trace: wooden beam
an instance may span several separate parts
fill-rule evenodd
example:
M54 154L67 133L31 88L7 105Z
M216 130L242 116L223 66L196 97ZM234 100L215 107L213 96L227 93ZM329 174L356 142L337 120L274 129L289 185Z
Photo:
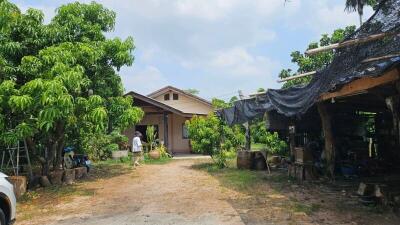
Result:
M395 53L397 54L391 54L383 56L370 58L363 60L362 63L366 63L380 60L393 58L396 57L400 56L400 53Z
M313 71L305 73L292 76L285 78L282 79L277 81L277 82L282 83L280 82L285 82L291 80L303 77L312 75L316 74L317 71Z
M322 52L335 49L341 48L353 45L360 44L375 40L381 39L385 37L397 35L399 33L379 33L381 34L376 34L368 36L369 37L359 38L342 42L329 45L320 47L318 48L310 49L305 52L306 55L311 55Z
M399 80L399 74L397 70L393 69L381 76L377 77L367 77L358 79L351 82L345 85L338 91L334 92L330 92L322 94L319 98L319 101L324 101L333 98L341 97L345 96L354 95L361 92L365 92L365 90L385 84Z

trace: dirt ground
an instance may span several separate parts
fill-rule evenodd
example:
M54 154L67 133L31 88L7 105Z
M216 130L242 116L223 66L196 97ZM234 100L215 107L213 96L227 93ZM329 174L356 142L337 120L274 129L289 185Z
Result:
M207 169L207 164L202 160L174 160L166 164L158 165L146 165L134 170L128 168L106 171L102 174L97 173L95 178L75 185L73 191L67 191L62 195L51 198L33 197L28 201L20 203L18 207L18 224L85 224L92 225L112 224L159 225L164 224L189 225L193 224L206 225L279 224L380 224L400 224L399 219L390 213L377 213L375 208L363 208L355 201L341 201L349 198L346 193L336 192L319 185L307 186L300 186L281 176L267 175L263 172L249 172L232 169L220 171ZM60 193L59 189L53 193Z

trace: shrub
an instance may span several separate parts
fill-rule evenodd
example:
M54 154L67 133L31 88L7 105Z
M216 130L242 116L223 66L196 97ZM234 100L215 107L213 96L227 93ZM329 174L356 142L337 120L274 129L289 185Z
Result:
M150 146L150 151L152 151L154 146L155 146L156 143L155 143L157 135L156 131L154 126L147 126L146 131L147 140Z
M251 127L251 132L252 138L255 143L260 143L265 144L266 148L266 151L272 154L282 155L286 155L288 150L288 146L286 142L280 138L277 132L270 132L267 130L265 121L256 121Z
M230 127L225 124L217 117L213 114L211 114L206 117L201 117L195 116L190 120L186 122L187 128L188 126L189 137L191 140L193 152L211 155L217 165L221 168L225 167L226 161L226 156L225 152L237 148L245 143L245 137L243 128L240 126L236 126Z
M118 151L119 149L119 148L118 144L114 143L110 143L112 144L108 144L105 148L107 152L111 153L115 151Z
M160 145L155 149L158 150L160 152L160 156L161 158L165 158L169 157L170 159L171 155L167 152L167 148L162 144Z
M108 135L102 134L92 134L94 135L89 135L85 136L83 140L83 144L84 152L88 154L89 158L94 161L103 160L105 160L110 157L111 152L106 151L106 146L108 146L111 142L110 138Z
M103 134L102 133L92 134L88 135L83 138L83 144L82 144L84 152L88 155L90 159L94 161L103 160L110 158L113 151L117 151L121 149L121 143L127 142L128 138L126 136L122 135L118 132L113 132L109 135Z
M262 144L263 142L266 146L267 151L272 154L281 155L286 155L288 151L288 146L286 142L280 139L278 134L277 132L271 133L272 132L267 132L262 136L261 141Z
M110 138L111 139L110 141L111 143L115 143L118 144L119 149L122 150L127 149L128 141L128 137L125 137L127 136L121 134L121 133L117 131L113 131L112 133L111 131Z

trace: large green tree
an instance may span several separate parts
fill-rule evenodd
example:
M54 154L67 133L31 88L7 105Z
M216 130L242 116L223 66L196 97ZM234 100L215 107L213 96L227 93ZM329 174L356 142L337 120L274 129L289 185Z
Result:
M280 72L279 76L281 79L293 76L297 73L304 73L322 69L326 66L331 63L334 56L334 51L332 50L318 53L314 55L308 56L303 54L299 51L295 51L291 53L291 61L296 64L298 68L296 72L294 72L290 69L284 69ZM332 35L323 34L319 42L314 42L310 43L307 49L312 49L340 42L348 35L355 31L355 26L349 26L344 29L336 29ZM299 78L288 81L282 87L285 88L297 85L307 84L311 80L312 76L308 76Z
M121 130L139 121L144 113L138 108L132 107L132 99L123 97L123 89L120 77L117 72L122 66L130 66L133 62L132 52L134 48L133 39L129 37L125 41L118 38L110 39L106 38L105 33L113 30L115 21L115 13L94 2L89 4L73 3L61 6L56 10L56 14L49 24L43 24L43 13L35 9L29 9L23 14L16 5L4 0L0 0L0 142L4 145L12 145L18 141L25 140L30 150L44 158L45 174L49 171L51 164L55 169L60 165L62 150L66 142L71 142L71 138L78 139L85 134Z

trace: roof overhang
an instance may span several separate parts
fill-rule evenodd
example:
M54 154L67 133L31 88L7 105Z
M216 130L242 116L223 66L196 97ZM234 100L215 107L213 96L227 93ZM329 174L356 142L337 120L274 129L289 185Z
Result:
M192 117L194 114L185 113L177 109L167 105L163 103L151 98L140 94L132 91L129 92L124 95L127 96L132 96L135 102L135 99L138 99L151 105L166 111L169 112L174 113L181 116L186 117Z

